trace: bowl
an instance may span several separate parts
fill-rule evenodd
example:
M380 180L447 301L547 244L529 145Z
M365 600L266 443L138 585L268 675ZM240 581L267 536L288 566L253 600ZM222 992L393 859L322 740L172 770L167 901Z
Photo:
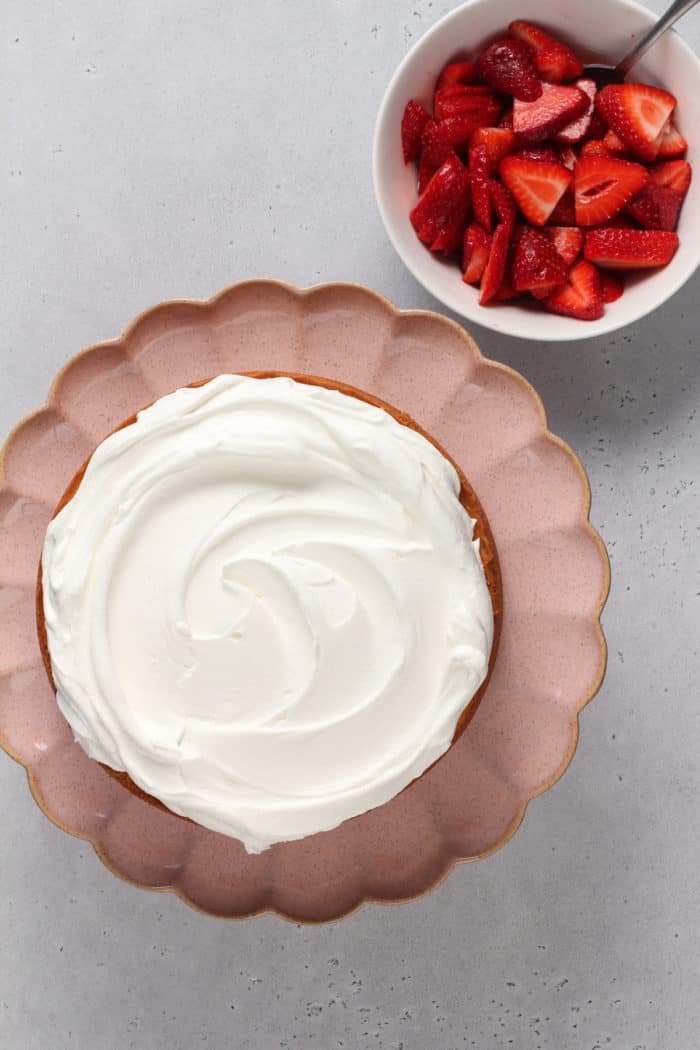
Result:
M566 341L601 335L629 325L658 308L688 280L700 262L700 177L693 180L679 222L680 248L667 268L629 277L624 297L606 307L602 319L586 322L547 313L535 304L519 300L480 307L477 289L462 283L460 268L451 260L440 260L418 241L408 216L418 197L414 165L404 166L399 128L405 104L412 98L431 108L435 82L442 67L461 52L473 56L491 39L503 34L514 17L538 23L574 47L584 62L593 57L613 62L628 52L636 38L656 21L656 14L629 0L589 0L575 4L568 0L518 0L470 0L443 18L419 40L397 69L382 102L375 131L373 163L375 191L380 213L392 244L413 276L433 295L456 314L496 332L539 341ZM700 153L700 60L675 31L668 32L636 66L631 78L659 85L673 93L679 102L674 120L689 142L688 160L695 166Z

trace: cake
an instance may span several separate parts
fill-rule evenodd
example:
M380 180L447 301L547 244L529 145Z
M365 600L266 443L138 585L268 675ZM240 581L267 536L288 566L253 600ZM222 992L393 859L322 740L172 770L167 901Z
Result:
M493 665L500 627L501 589L496 549L483 509L468 481L444 450L409 417L359 390L315 377L258 372L244 376L222 375L162 397L104 440L68 487L46 534L37 590L38 631L44 662L62 712L83 750L136 793L208 828L239 839L250 853L327 830L390 800L443 756L474 714Z

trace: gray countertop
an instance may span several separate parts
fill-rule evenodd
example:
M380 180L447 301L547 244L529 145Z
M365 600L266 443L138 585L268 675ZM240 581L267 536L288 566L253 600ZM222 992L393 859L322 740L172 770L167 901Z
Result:
M86 844L57 830L33 804L22 769L0 753L2 848L0 858L0 1045L8 1050L253 1048L366 1047L411 1050L507 1047L525 1050L693 1050L698 1044L700 849L697 820L700 728L698 630L700 497L697 334L700 279L696 276L670 303L642 323L611 337L568 345L538 346L474 330L484 352L521 370L542 395L552 428L576 448L590 473L594 520L610 550L614 584L605 619L611 661L603 690L583 716L580 748L564 780L531 806L522 829L505 849L487 861L459 868L431 895L399 908L366 907L342 923L304 929L271 916L233 925L194 913L178 900L133 889L109 874ZM374 117L389 75L412 42L452 5L441 0L263 0L255 5L217 0L69 0L41 5L5 0L3 16L1 212L3 263L0 429L3 433L44 398L56 369L81 347L118 334L139 311L167 297L205 297L241 277L275 276L300 284L349 279L375 287L401 307L439 308L402 267L385 238L373 201L369 160ZM700 48L700 7L680 24L685 37Z

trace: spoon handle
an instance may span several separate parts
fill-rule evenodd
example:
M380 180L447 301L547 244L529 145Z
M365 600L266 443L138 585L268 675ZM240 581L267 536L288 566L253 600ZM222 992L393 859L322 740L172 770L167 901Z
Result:
M700 0L675 0L668 9L647 34L645 34L630 53L618 63L617 70L625 76L633 66L662 35L683 15L696 5Z

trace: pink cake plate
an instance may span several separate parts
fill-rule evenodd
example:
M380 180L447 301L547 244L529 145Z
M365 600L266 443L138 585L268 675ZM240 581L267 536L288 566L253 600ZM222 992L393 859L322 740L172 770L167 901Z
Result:
M599 620L610 584L605 547L588 522L590 494L585 472L570 448L548 431L543 407L533 388L514 371L484 358L469 335L448 319L426 312L400 312L378 294L359 286L336 284L301 290L274 281L258 280L234 285L208 302L169 301L141 315L119 340L94 346L72 359L54 381L47 403L19 424L4 445L0 469L0 745L26 769L36 803L57 826L89 841L113 873L139 886L177 893L185 902L214 915L242 918L271 910L296 921L320 922L340 918L367 901L396 902L414 898L437 885L458 861L476 860L500 849L517 830L529 801L556 782L571 761L577 741L579 713L600 687L607 655ZM99 442L133 412L176 388L223 372L286 371L334 378L372 394L409 413L449 451L472 481L491 523L500 556L504 591L504 621L499 653L489 687L468 729L440 762L389 803L327 832L250 857L239 842L198 827L135 797L79 748L59 711L42 665L35 624L35 582L44 533L64 488Z

